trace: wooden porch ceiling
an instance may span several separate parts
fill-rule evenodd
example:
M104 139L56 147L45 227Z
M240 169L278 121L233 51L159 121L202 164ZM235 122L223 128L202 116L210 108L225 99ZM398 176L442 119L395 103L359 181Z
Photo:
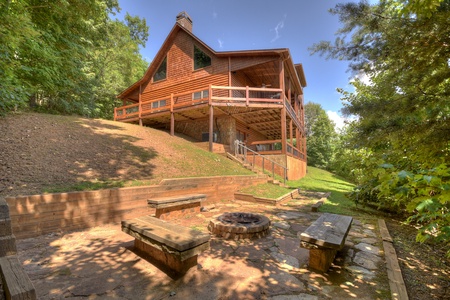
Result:
M221 110L228 115L232 115L236 119L242 123L266 136L269 139L281 139L281 109L254 108L238 107L221 107L216 110Z
M257 131L264 135L269 139L281 139L281 110L276 108L272 109L263 108L241 107L229 106L231 107L214 107L214 117L219 116L228 115L233 117L240 122ZM193 109L178 111L174 113L175 122L189 121L201 119L207 119L209 116L209 107L207 105ZM170 128L170 112L168 111L153 114L147 118L143 117L143 125L150 126L156 128ZM286 128L288 128L289 118L287 116L287 124Z
M280 88L280 81L279 79L280 69L278 60L269 62L253 66L237 71L243 73L253 82L254 86L258 87L262 87L264 83L266 87L276 88Z

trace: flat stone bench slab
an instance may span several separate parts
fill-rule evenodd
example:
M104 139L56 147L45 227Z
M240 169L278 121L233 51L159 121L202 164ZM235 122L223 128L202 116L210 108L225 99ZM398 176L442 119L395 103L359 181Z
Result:
M145 216L129 220L122 221L122 230L135 238L135 247L139 250L158 262L179 273L184 273L190 268L197 265L197 256L203 251L209 249L210 245L210 235L182 226L174 224L149 216Z
M34 287L31 282L28 276L23 269L23 268L16 255L12 255L10 256L0 257L0 269L1 275L3 282L3 288L5 292L6 299L18 300L27 299L32 300L37 299L36 292Z
M187 214L199 213L201 206L201 202L206 200L206 194L191 194L187 195L167 197L153 198L147 200L148 205L152 208L157 208L155 213L156 217L164 220L168 220L178 218L183 216Z
M309 265L312 268L324 272L328 270L332 263L337 252L343 248L347 236L350 229L353 217L326 213L324 213L303 232L298 234L300 241L300 246L310 250Z

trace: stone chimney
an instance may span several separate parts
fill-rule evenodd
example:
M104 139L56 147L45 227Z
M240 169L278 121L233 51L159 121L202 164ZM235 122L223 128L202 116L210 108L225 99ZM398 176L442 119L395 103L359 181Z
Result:
M183 11L176 16L176 22L183 27L189 31L192 32L193 23L191 17L184 11Z

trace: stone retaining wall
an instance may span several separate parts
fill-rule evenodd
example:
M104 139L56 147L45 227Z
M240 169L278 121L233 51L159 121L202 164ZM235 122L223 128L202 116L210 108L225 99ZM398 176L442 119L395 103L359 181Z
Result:
M164 197L198 193L207 194L207 201L202 205L207 205L224 199L227 200L234 199L234 194L238 189L248 186L267 182L267 175L249 175L247 176L227 176L172 179L163 179L159 185L138 187L121 188L92 191L60 193L12 197L7 197L5 201L9 204L11 222L14 235L20 239L60 231L69 231L103 225L154 213L154 209L148 207L147 202L148 198Z

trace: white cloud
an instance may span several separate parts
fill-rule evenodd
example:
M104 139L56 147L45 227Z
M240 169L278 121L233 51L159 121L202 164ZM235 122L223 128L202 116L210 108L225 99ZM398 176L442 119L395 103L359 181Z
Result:
M214 10L212 14L213 19L217 19L218 15L218 13Z
M338 133L344 128L346 127L348 123L354 121L358 119L356 116L351 116L347 118L340 116L338 113L334 111L328 110L327 112L326 110L327 115L331 121L332 120L335 124L335 131Z
M345 126L345 118L341 117L338 113L334 111L328 110L326 112L330 120L332 120L335 124L335 131L338 132Z
M275 42L277 40L281 37L280 32L284 27L284 20L286 19L286 15L284 15L283 19L276 25L274 29L270 30L273 31L275 31L275 36L271 41L271 42Z
M219 38L218 37L218 41L217 39L219 46L219 48L223 48L224 41Z
M364 84L367 85L371 85L373 84L370 77L365 73L366 72L361 71L352 78L351 78L350 82L358 80L360 81Z

